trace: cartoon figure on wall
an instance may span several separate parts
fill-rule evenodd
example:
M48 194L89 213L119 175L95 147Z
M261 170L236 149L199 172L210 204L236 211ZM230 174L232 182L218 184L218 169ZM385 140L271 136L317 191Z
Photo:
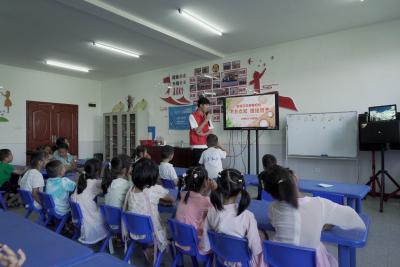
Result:
M10 109L12 106L12 102L10 96L11 98L11 92L8 90L4 90L6 91L0 91L0 100L3 104L3 108L0 108L0 122L6 122L10 121L5 117L10 113ZM4 88L0 86L0 90ZM4 102L3 100L4 97Z
M249 85L253 85L254 91L256 93L260 93L261 88L260 85L260 81L264 74L266 70L266 68L265 67L261 73L258 71L254 71L253 76L253 80L249 82Z
M9 90L8 90L6 91L4 92L6 93L1 92L1 94L5 97L4 106L6 109L8 114L11 106L12 106L12 102L10 98L11 94Z
M249 85L253 85L254 93L257 93L256 94L261 92L261 79L264 75L266 70L266 63L261 64L262 60L259 60L258 68L259 67L264 67L262 71L255 70L253 73L253 80L249 82ZM295 111L299 111L298 110L296 106L295 103L291 97L283 96L279 95L279 107ZM255 61L251 58L250 57L247 61L247 62L250 66ZM266 85L262 87L265 88L272 89L272 86ZM271 55L270 60L274 60L274 59L273 55L272 57Z

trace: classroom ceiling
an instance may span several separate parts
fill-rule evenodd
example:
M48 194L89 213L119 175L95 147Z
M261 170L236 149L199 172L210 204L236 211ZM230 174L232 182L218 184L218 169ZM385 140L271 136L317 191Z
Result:
M149 0L145 1L133 0L7 0L0 3L0 64L10 65L97 80L104 80L198 60L216 59L227 54L351 28L400 18L400 0L322 0L253 0L249 1L237 0ZM177 8L183 8L199 15L204 19L217 26L225 33L221 36L215 35L187 21L178 14ZM142 55L139 59L125 57L93 48L90 41L103 41L138 52ZM53 59L88 67L92 69L88 74L54 68L43 64L44 59Z

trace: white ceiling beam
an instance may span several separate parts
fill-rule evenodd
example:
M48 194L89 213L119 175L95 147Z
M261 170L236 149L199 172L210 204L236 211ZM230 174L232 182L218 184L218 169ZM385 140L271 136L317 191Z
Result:
M97 0L84 0L85 2L102 9L133 22L141 25L163 34L178 40L196 48L216 56L221 58L225 55L217 51L185 37L179 34L167 29L155 24L151 22L136 16L124 10L120 9L101 1Z

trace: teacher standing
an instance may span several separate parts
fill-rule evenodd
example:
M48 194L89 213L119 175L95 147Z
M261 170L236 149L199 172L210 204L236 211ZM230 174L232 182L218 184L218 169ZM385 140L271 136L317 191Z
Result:
M207 136L212 133L212 129L214 129L211 119L212 115L209 112L210 101L207 98L200 96L197 102L198 107L196 111L192 113L189 117L190 127L190 131L189 135L190 139L190 144L193 150L193 165L195 166L199 165L199 162L202 152L207 149Z

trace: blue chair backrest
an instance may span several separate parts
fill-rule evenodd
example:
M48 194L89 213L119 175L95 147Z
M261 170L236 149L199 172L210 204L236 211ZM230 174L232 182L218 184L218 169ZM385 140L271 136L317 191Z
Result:
M83 215L82 217L82 212L79 204L75 202L70 199L69 202L71 209L72 221L75 226L75 227L80 228L82 223Z
M33 208L34 206L34 200L31 192L26 190L18 189L18 193L19 193L21 199L24 206L28 206L29 208Z
M154 230L152 222L150 216L147 216L129 212L123 212L122 215L123 220L126 226L129 233L135 235L144 235L143 239L137 240L134 241L136 242L146 244L153 243L153 234Z
M165 188L170 189L175 189L175 184L173 180L166 179L162 179L161 177L162 186Z
M316 267L316 253L314 249L306 248L284 243L280 243L269 241L264 241L263 247L264 259L269 267L294 267L292 266L301 267Z
M122 210L119 208L103 204L100 207L101 212L106 225L106 226L110 232L116 233L120 233L121 231L121 222Z
M44 209L50 215L57 215L57 213L55 211L55 206L54 201L51 195L43 192L39 192L39 196L41 200L41 203Z
M247 239L235 237L211 231L208 231L208 234L212 251L221 259L224 261L235 262L240 262L243 264L247 265L251 258L251 252L249 248Z
M314 198L315 197L319 197L324 198L341 205L344 205L344 195L332 193L328 193L324 192L325 193L320 192L317 192L313 193Z
M174 241L181 246L189 248L184 250L178 246L175 248L185 254L192 256L197 256L198 252L198 241L197 232L193 226L176 221L178 220L173 219L169 219L168 222L169 227Z
M263 190L261 192L261 200L268 201L272 201L274 200L270 194Z

